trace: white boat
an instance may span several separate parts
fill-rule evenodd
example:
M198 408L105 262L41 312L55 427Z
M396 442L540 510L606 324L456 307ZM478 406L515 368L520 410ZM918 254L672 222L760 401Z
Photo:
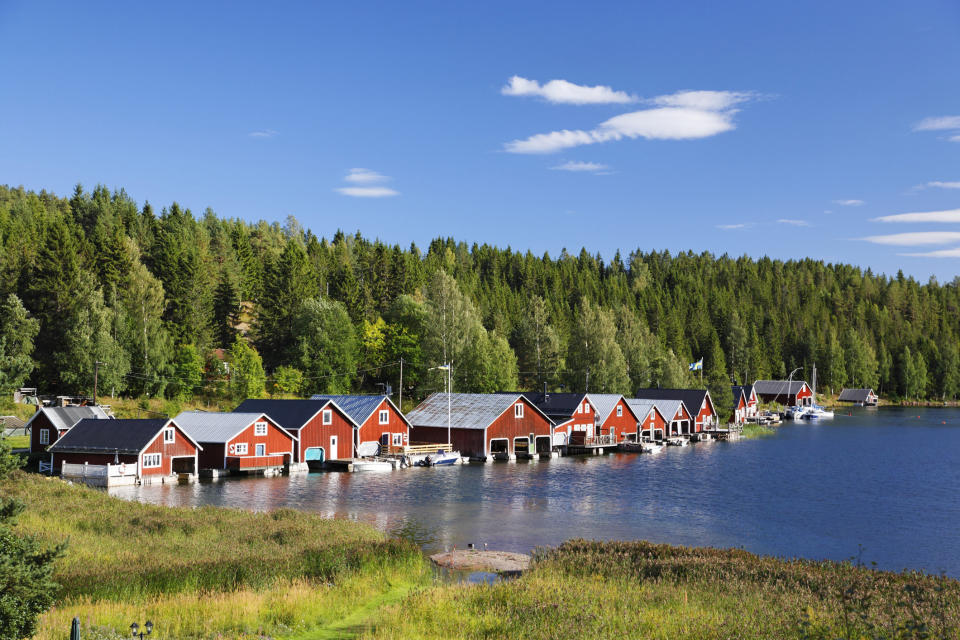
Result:
M437 452L426 456L419 464L421 466L448 466L462 463L461 455L456 451L446 451L438 448Z
M677 437L667 439L667 444L670 446L679 446L681 447L689 445L689 440L685 438Z
M801 419L808 411L811 407L797 406L790 406L785 411L785 417L796 420Z
M660 453L663 450L664 446L653 442L642 442L641 445L641 449L643 453L652 454Z
M803 419L811 420L825 418L833 418L835 413L820 406L814 406L809 408L802 416Z

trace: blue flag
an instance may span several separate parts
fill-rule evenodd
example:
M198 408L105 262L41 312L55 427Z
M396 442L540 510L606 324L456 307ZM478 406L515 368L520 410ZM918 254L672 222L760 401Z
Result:
M694 371L703 370L703 357L697 361L689 364L689 370Z

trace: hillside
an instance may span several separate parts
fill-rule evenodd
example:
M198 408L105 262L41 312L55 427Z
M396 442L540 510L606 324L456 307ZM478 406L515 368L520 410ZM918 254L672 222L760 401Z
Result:
M0 186L0 339L0 385L4 390L28 383L48 392L92 393L94 362L99 362L99 390L110 395L225 398L272 392L291 394L398 388L402 358L404 398L419 398L445 384L431 366L452 360L455 391L480 391L548 385L582 390L589 374L590 390L627 392L638 387L697 385L685 364L704 357L703 381L719 398L729 398L728 381L784 376L798 366L805 377L816 362L820 389L836 392L843 386L871 386L892 397L954 399L959 390L960 278L946 284L877 275L849 265L638 251L606 262L584 250L549 256L437 238L426 248L404 248L333 230L307 230L291 216L284 225L224 218L208 209L198 216L175 203L158 211L149 204L139 206L128 194L99 186L89 193L78 187L69 198Z

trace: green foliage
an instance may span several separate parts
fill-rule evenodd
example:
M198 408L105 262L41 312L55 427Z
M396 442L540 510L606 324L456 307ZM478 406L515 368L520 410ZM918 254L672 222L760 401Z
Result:
M0 306L0 393L8 393L14 389L23 385L35 367L35 363L31 356L34 348L34 340L39 330L39 322L29 316L21 301L16 295L11 292Z
M290 358L305 372L305 391L311 393L343 393L349 391L357 366L357 342L353 326L344 304L325 298L304 300L294 320L294 334L298 337Z
M272 385L272 393L275 395L299 395L304 385L304 378L303 374L300 370L289 366L283 365L274 369Z
M172 363L172 382L170 386L171 397L180 400L186 400L197 392L203 383L205 368L205 362L199 350L193 344L179 344L175 349Z
M566 362L566 373L565 378L566 388L570 391L592 390L596 392L631 394L626 360L616 339L617 332L613 313L594 305L587 301L582 306L574 319Z
M237 401L250 398L259 398L263 396L265 389L265 374L261 357L254 348L249 345L245 340L238 336L231 347L229 367L230 385L230 394Z

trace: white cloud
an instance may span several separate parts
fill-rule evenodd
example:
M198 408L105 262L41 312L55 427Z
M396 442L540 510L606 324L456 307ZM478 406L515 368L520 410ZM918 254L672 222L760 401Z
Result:
M552 170L558 170L572 172L589 172L596 173L605 172L609 169L608 165L598 163L581 161L569 161L557 166L551 167Z
M918 257L943 258L960 258L960 246L959 248L938 250L929 252L911 253L900 253L899 256Z
M960 181L932 181L913 187L913 190L921 190L929 188L956 189L960 189Z
M743 229L747 228L753 225L749 225L745 223L738 223L736 224L722 224L716 225L716 228L723 230L732 230Z
M728 109L737 104L754 98L755 94L750 92L716 91L703 90L699 91L681 91L673 94L660 96L645 101L659 106L691 108L700 110L717 111Z
M356 184L371 184L389 181L391 178L365 168L351 168L343 180Z
M947 139L952 142L960 143L960 135L954 135L950 137Z
M840 200L833 200L832 202L839 205L844 206L861 206L865 204L864 200L854 199L842 199Z
M361 197L374 198L387 197L399 195L399 192L390 188L379 186L371 187L345 187L336 189L336 191L344 195L355 197Z
M588 130L562 130L539 134L505 143L504 150L514 153L549 153L578 146L621 140L625 138L636 139L682 140L706 138L734 129L733 117L739 111L732 106L755 97L753 93L724 91L684 91L657 97L644 101L657 107L625 113L611 118Z
M252 138L271 138L277 135L278 133L277 131L270 129L248 132L248 136Z
M810 226L808 222L804 220L794 219L778 219L777 222L783 224L800 227L805 227Z
M915 125L913 131L960 130L960 116L944 116L942 117L929 117L922 120Z
M622 91L615 91L611 87L602 85L592 86L579 85L560 79L552 80L542 85L536 81L517 76L513 76L501 90L502 95L515 96L535 96L542 97L550 103L583 105L588 104L623 104L637 101L637 98Z
M865 237L863 240L876 244L907 246L914 246L944 244L960 241L960 232L946 231L934 231L932 232L913 232Z
M960 223L960 209L925 212L915 212L883 216L871 219L875 222L900 223L934 222L943 223Z

